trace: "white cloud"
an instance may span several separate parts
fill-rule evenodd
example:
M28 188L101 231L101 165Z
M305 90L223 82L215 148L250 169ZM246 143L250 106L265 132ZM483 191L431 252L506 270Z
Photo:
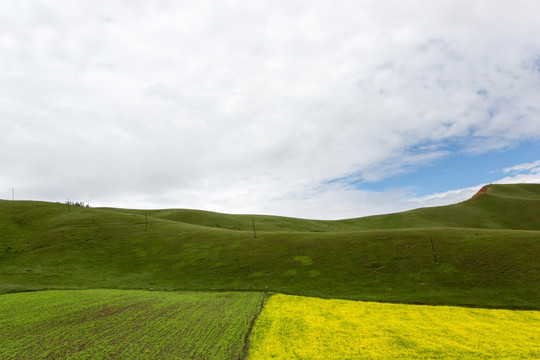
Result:
M517 174L521 173L525 171L533 172L537 172L540 168L540 160L533 162L520 164L510 167L502 169L503 174L504 173L508 173Z
M503 169L503 173L509 174L509 175L495 182L500 183L540 183L540 160L534 162L515 165L515 166Z
M369 212L370 200L384 195L324 184L330 179L352 176L375 181L452 155L444 145L454 143L460 152L484 152L540 137L539 78L540 26L536 18L540 5L526 0L509 3L502 1L468 1L312 2L165 1L157 2L124 1L112 2L23 1L7 0L0 5L0 151L3 166L0 188L16 187L23 197L62 201L68 196L96 204L142 207L192 207L231 212L268 212L301 216L354 216ZM392 193L384 210L401 209L393 200L407 195Z

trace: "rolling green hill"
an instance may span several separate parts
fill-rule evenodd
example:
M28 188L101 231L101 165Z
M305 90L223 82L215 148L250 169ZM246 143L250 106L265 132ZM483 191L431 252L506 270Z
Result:
M150 217L189 224L232 230L252 231L254 220L257 230L266 231L300 231L323 232L350 231L374 229L393 229L439 227L459 227L466 228L540 230L540 184L513 184L511 185L487 185L473 198L458 204L447 206L423 208L398 213L335 221L310 220L273 216L249 215L232 215L205 211L180 209L156 210L146 211ZM134 210L105 208L106 211L144 216L145 210Z
M367 217L349 221L365 229L384 229L439 227L453 227L491 229L528 230L540 230L540 184L513 184L511 185L492 185L484 186L472 199L456 204L447 206L424 208L393 214Z
M0 201L0 293L55 288L109 288L171 290L234 290L267 291L331 298L434 304L469 305L473 306L540 309L540 207L540 184L520 184L516 185L491 185L472 199L455 205L420 209L393 214L335 221L319 221L268 216L230 215L190 210L147 210L147 225L144 210L68 207L64 204L26 201ZM438 262L434 261L430 239L434 241ZM252 220L256 225L257 237L253 237Z

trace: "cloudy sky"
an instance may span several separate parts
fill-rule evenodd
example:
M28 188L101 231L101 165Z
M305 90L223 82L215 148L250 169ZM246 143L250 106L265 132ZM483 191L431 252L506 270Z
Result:
M2 0L0 8L0 199L25 199L89 202L92 206L116 206L138 208L193 208L232 213L256 213L331 219L369 215L458 202L468 198L484 184L499 182L540 182L540 2L533 0L450 0L226 1L140 1Z

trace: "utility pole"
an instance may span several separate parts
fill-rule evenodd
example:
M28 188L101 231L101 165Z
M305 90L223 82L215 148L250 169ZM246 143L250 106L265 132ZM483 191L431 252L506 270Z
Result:
M14 188L12 188L12 199L14 202Z
M256 239L256 234L254 222L254 219L252 218L253 231L254 235L254 239Z
M435 262L435 263L439 263L437 262L436 253L434 248L433 239L432 241L432 236L430 236L431 243L432 247L433 254Z

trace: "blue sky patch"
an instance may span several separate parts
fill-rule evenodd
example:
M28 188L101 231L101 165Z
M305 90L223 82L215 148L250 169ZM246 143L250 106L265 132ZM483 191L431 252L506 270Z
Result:
M515 165L540 160L540 143L530 141L521 143L515 148L491 151L480 154L459 154L438 160L428 165L407 171L402 173L376 182L352 181L351 183L359 189L374 191L386 191L392 189L408 189L420 196L483 184L487 184L507 176L501 170Z

